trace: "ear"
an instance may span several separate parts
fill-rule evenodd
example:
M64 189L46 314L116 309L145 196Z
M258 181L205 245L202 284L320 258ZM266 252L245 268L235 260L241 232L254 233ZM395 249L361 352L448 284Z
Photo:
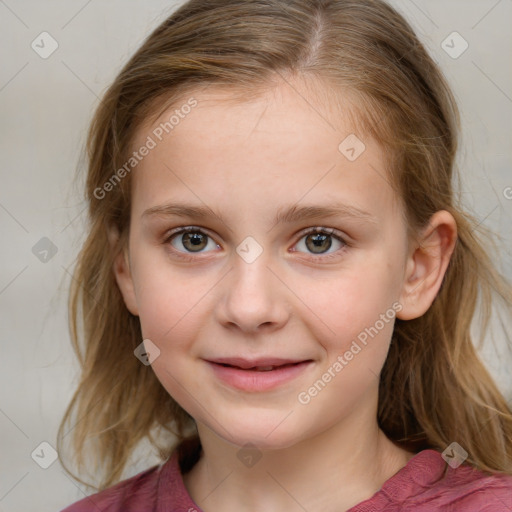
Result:
M132 314L138 316L138 310L134 286L131 273L127 243L124 247L120 247L120 238L118 232L112 229L109 233L109 241L111 249L116 255L113 264L113 270L117 284L120 290L127 308Z
M448 211L442 210L435 213L431 218L427 226L420 234L412 246L407 260L403 286L400 300L403 308L397 315L397 319L408 320L420 317L429 309L439 291L457 240L457 227L455 219Z

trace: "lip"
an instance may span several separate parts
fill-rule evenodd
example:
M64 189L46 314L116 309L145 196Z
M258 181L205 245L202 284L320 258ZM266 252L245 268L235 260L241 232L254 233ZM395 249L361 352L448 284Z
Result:
M312 360L296 360L276 358L269 358L265 357L251 360L240 358L223 358L212 360L206 360L216 377L221 381L231 387L248 392L260 392L270 390L289 382L302 374L313 362ZM256 367L264 368L274 366L272 370L264 371L256 370Z
M246 369L257 367L274 366L280 366L298 363L305 361L300 359L288 359L272 357L262 357L253 359L249 359L237 357L228 357L224 358L219 358L208 360L209 362L237 367L245 370Z

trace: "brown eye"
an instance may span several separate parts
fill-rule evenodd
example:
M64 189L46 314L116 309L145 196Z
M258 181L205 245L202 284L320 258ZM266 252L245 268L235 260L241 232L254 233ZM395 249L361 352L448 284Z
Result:
M316 254L320 254L330 249L332 245L332 239L331 235L320 233L315 233L306 236L306 246L311 252Z
M347 243L339 236L334 235L334 230L329 228L311 228L303 233L302 237L296 245L294 251L301 252L305 252L313 255L317 255L321 258L337 257L341 251L347 247Z
M205 248L207 244L207 236L200 233L186 233L182 235L182 244L186 249L194 252L199 251Z
M216 248L218 245L208 235L197 228L186 228L174 233L169 237L168 241L177 251L185 253L196 253L203 252L210 244L210 248Z

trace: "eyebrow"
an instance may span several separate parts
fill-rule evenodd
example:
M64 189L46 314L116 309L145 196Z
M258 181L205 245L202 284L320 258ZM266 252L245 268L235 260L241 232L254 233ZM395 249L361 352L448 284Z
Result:
M279 209L273 221L271 229L280 223L297 223L301 221L324 218L341 217L367 221L373 223L377 223L377 218L368 212L354 206L339 204L334 204L322 206L312 205L297 206L296 204ZM175 203L170 203L151 207L143 212L142 217L153 216L175 216L199 219L204 219L212 216L217 218L226 223L222 216L206 206L198 206Z

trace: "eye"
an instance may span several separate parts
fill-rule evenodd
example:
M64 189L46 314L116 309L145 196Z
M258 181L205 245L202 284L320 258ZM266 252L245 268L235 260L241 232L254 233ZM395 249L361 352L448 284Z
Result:
M209 235L199 228L192 226L183 228L171 233L166 239L166 243L170 243L171 246L179 252L184 253L196 253L205 252L204 249L209 247L211 249L219 248L219 245L215 243Z
M303 231L300 239L294 246L293 252L306 252L317 256L317 259L327 259L339 256L339 252L344 250L348 245L340 235L335 235L335 230L331 228L314 227ZM205 231L198 227L194 226L188 226L179 228L171 232L165 239L165 243L171 245L174 251L177 256L186 258L195 253L210 252L215 249L220 249L220 246Z
M310 228L304 232L302 237L296 245L294 251L308 252L311 254L322 256L327 258L331 257L335 257L337 252L347 247L347 243L339 236L334 236L335 230L330 228L325 228L318 227L314 228Z

